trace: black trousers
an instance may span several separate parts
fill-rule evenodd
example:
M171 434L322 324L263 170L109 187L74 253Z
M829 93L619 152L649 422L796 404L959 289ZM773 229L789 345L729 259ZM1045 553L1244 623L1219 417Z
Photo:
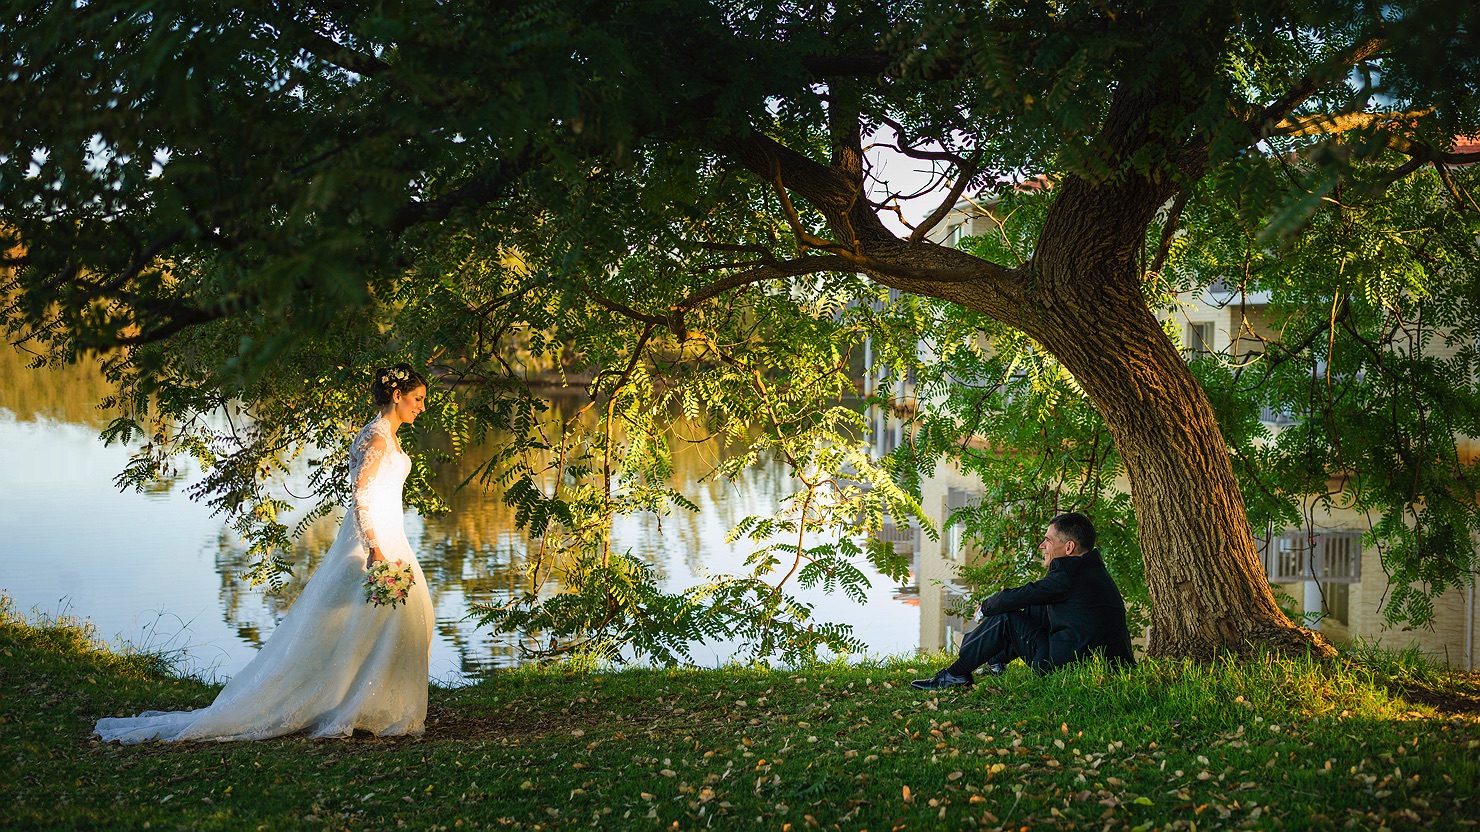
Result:
M1039 607L1030 608L985 617L963 640L958 660L947 669L955 676L968 676L977 669L988 664L1004 665L1019 657L1041 674L1049 669L1049 634L1046 611Z

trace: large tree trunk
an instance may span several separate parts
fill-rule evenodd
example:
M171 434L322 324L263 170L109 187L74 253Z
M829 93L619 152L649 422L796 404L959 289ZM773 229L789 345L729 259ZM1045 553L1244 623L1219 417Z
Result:
M1224 653L1246 656L1263 649L1282 655L1334 656L1335 650L1319 633L1293 625L1277 606L1257 552L1229 455L1208 398L1143 298L1137 256L1150 218L1165 197L1146 182L1095 186L1071 177L1063 186L1017 292L1002 290L1002 275L987 275L982 280L937 284L902 281L883 271L873 273L879 281L954 301L993 316L1028 333L1068 368L1104 417L1126 467L1137 518L1151 608L1150 654L1207 660ZM942 273L960 271L955 252L940 251L935 268ZM915 268L928 268L927 259L916 253L908 262Z
M1152 611L1151 655L1209 659L1223 651L1243 655L1262 647L1283 654L1335 655L1321 634L1294 626L1276 605L1257 552L1227 449L1208 399L1143 298L1136 255L1161 194L1144 181L1095 186L1073 178L1066 183L1047 224L1035 260L1037 289L1021 325L1071 372L1104 417L1125 463L1138 524Z
M1106 420L1129 476L1151 605L1150 655L1207 659L1223 653L1247 655L1262 649L1285 655L1334 656L1335 650L1319 633L1293 625L1276 604L1257 552L1229 455L1209 400L1144 300L1138 256L1151 220L1173 189L1146 178L1127 176L1101 184L1070 176L1060 186L1031 263L1011 276L989 271L979 279L939 283L902 281L888 272L874 272L876 279L983 311L1030 334L1070 371ZM918 252L897 252L886 244L870 248L916 269L960 274L959 253L938 249L934 261Z

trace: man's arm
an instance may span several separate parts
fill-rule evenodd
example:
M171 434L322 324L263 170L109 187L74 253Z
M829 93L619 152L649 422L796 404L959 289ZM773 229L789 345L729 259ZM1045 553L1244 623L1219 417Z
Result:
M1026 585L1001 591L988 598L982 605L982 616L988 616L1025 608L1031 606L1057 603L1065 599L1070 591L1070 579L1067 571L1059 569L1050 569L1049 573L1042 579Z

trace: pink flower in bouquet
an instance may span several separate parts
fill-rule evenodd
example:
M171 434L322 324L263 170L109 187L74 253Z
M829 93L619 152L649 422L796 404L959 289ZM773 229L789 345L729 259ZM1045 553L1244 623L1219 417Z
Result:
M366 601L377 606L395 606L406 602L409 595L409 588L416 584L416 578L410 567L404 560L382 562L373 566L366 580Z

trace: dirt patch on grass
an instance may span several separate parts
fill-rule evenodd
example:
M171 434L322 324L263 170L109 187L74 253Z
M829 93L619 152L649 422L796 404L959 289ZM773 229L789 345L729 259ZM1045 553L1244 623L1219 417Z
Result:
M1480 673L1455 673L1446 679L1449 683L1439 688L1414 684L1401 686L1398 690L1404 698L1411 702L1428 706L1443 714L1480 720Z
M561 721L529 715L510 717L473 713L461 708L450 708L445 706L429 705L425 733L422 738L426 740L471 740L494 741L517 738L521 739L538 737L563 727Z
M426 732L421 739L442 741L453 740L496 741L514 739L538 739L551 734L568 735L577 730L593 735L606 736L613 732L632 733L655 730L666 718L660 714L632 714L595 716L589 715L578 716L558 713L542 714L537 712L521 711L516 715L481 713L461 708L429 705Z

